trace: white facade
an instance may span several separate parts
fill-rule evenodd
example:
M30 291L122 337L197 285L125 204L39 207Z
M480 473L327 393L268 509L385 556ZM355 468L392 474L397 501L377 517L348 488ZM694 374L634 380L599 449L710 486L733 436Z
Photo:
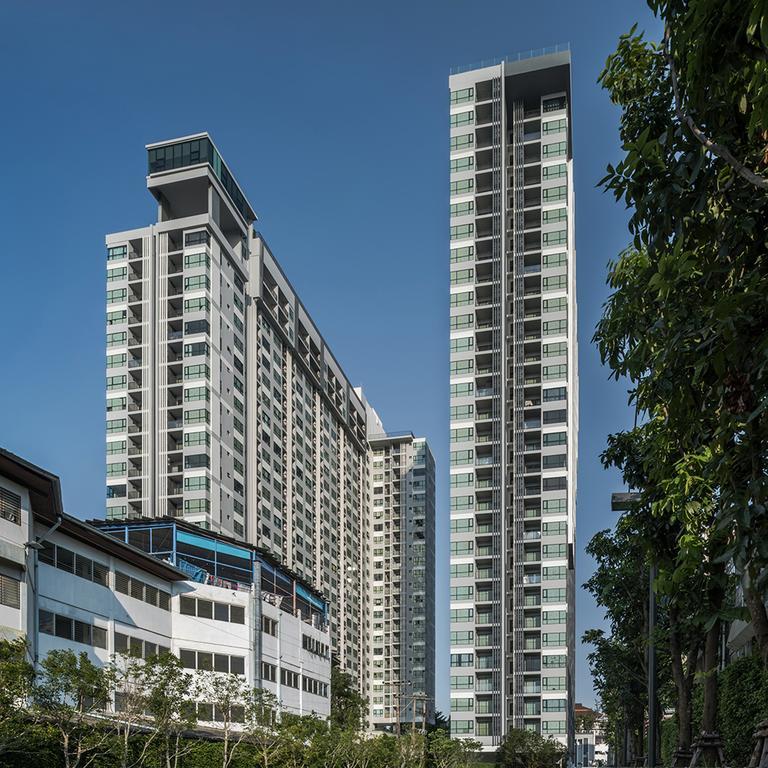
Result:
M276 695L283 711L327 717L330 711L330 640L328 627L309 622L274 604L273 596L248 588L197 583L173 566L121 542L90 525L62 513L57 479L5 452L0 453L0 497L4 501L0 518L0 575L3 579L0 609L0 637L28 637L30 659L37 663L51 650L69 648L77 653L85 651L94 663L105 664L117 653L128 651L145 658L168 650L179 657L187 669L212 669L240 675L249 687L263 687ZM263 678L264 664L272 665L276 682ZM48 488L47 499L40 499L40 490ZM279 629L275 637L270 632L274 624Z

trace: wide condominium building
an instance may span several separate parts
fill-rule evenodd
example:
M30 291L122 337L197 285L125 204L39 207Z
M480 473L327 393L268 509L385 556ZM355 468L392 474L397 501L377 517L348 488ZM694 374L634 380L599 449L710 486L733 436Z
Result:
M578 396L570 53L557 49L538 55L501 60L490 66L456 72L450 78L450 285L451 551L450 659L452 735L476 738L489 750L499 744L508 728L527 728L561 740L573 750L574 560Z
M372 730L399 732L404 728L420 727L435 720L435 463L426 439L417 437L410 432L386 433L380 418L358 390L366 406L369 451L369 470L372 526L368 554L372 570L371 596L368 608L368 622L370 663L367 682L368 720Z
M332 650L341 667L364 685L365 612L371 569L365 554L369 509L366 494L367 445L365 408L262 237L254 228L255 212L207 133L149 145L147 187L157 202L157 221L149 226L107 235L106 520L165 517L175 518L260 547L316 587L329 602Z

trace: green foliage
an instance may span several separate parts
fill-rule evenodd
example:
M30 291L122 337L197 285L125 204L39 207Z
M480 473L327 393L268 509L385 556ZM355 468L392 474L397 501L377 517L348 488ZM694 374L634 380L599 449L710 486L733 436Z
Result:
M365 721L367 702L359 693L350 675L340 670L334 662L332 667L331 686L331 722L332 726L343 729L359 730Z
M752 655L735 660L720 673L719 729L725 744L726 760L729 765L748 765L753 744L753 734L758 723L768 717L768 675L759 658Z
M506 768L556 768L564 764L566 753L565 747L557 741L542 736L536 732L514 728L509 730L503 742L498 751L500 764Z

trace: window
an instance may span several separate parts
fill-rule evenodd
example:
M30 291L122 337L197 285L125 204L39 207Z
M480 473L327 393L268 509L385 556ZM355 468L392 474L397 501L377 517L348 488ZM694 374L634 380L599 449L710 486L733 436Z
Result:
M202 298L198 298L188 299L184 301L184 312L208 311L210 307L209 299L200 297Z
M204 289L209 291L210 287L210 281L207 275L198 275L194 276L188 277L184 280L184 291L200 290Z
M474 224L466 224L450 227L450 239L452 240L470 238L474 236Z
M192 401L203 400L208 401L210 398L210 393L206 387L193 387L184 389L184 401Z
M564 544L558 544L542 545L542 556L544 559L561 558L565 558L567 555L567 545L563 543Z
M197 320L184 322L184 332L186 335L203 334L201 333L208 334L210 331L210 322L206 319L201 319Z
M469 667L474 666L474 653L457 653L455 654L451 654L450 659L450 667Z
M108 269L107 272L107 281L109 282L117 280L126 279L127 277L127 267L116 267L118 268Z
M474 550L474 543L471 541L450 542L450 549L451 555L460 556L471 555Z
M555 611L545 611L542 616L542 620L543 624L565 624L567 619L567 613L563 610L557 610Z
M474 392L474 384L470 382L468 383L459 383L450 385L450 393L451 397L461 397L472 396Z
M465 292L455 293L451 294L450 301L450 307L465 306L474 303L474 291L467 291Z
M450 281L452 285L455 285L467 283L471 283L474 278L474 270L470 268L471 269L464 269L451 272L450 277Z
M463 338L451 339L450 344L450 352L463 352L472 351L474 348L474 341L473 337L461 337Z
M188 254L185 255L185 268L204 267L210 267L210 259L208 253L204 251L203 252Z
M115 311L107 312L106 320L106 324L109 326L113 325L120 324L127 322L127 310L119 310Z
M553 432L551 433L544 433L542 436L542 442L543 446L547 447L563 445L567 444L567 432Z
M464 202L451 204L450 209L450 216L455 217L465 215L470 215L474 213L474 201L466 201Z
M115 591L125 594L166 611L170 611L170 595L169 593L119 571L115 571Z
M567 659L566 655L544 655L542 658L542 666L546 668L553 668L566 667L567 663Z
M567 188L564 184L560 186L545 188L542 191L542 202L545 204L567 200ZM565 209L558 209L562 211L562 220L566 220L566 214ZM547 219L546 214L555 212L545 212L545 217L544 221L552 221L552 219Z
M118 454L126 452L126 440L117 440L106 443L107 448L106 449L107 454Z
M450 104L459 104L474 100L474 87L469 87L467 88L461 89L451 92L450 97Z
M262 616L262 630L263 632L272 636L277 636L277 621L271 618L266 616Z
M565 155L567 150L567 141L561 141L542 145L542 157L546 159Z
M549 98L543 100L543 109L544 113L566 109L566 100L565 96L559 96L557 97Z
M564 178L567 174L567 168L566 164L556 164L558 165L544 166L542 170L543 176L543 180L550 180L558 178Z
M457 113L450 115L450 127L455 127L473 124L474 122L474 111L472 110Z
M554 580L565 580L567 576L567 566L550 566L543 568L543 580L547 581Z
M451 631L450 641L451 645L472 645L474 642L474 631L470 630L464 630L460 631Z
M547 366L543 366L542 371L542 377L544 381L554 379L567 378L567 364L559 364L561 365ZM545 412L545 414L549 412Z
M474 169L474 157L468 155L467 157L457 158L450 161L450 172L458 172L470 170Z
M555 120L545 121L542 126L542 130L544 134L566 131L567 127L567 122L565 118Z
M555 275L557 276L543 278L543 291L562 290L567 290L567 275Z
M460 465L473 463L474 457L474 451L470 448L469 450L455 451L451 451L450 460L452 465Z
M474 622L474 609L469 608L450 609L450 619L451 623L459 623Z
M451 487L458 487L469 486L474 484L474 474L470 472L471 473L460 473L451 475Z
M124 332L107 333L107 346L118 346L126 344L127 340L127 332L123 331Z
M192 380L200 378L210 378L210 370L208 366L203 364L199 364L193 365L184 366L184 380Z
M187 233L185 233L185 246L193 246L203 244L208 244L210 241L209 233L205 230L200 230Z
M191 514L200 514L204 513L206 514L210 512L210 501L206 499L184 499L184 512Z
M548 254L543 255L543 264L544 268L550 268L563 267L567 266L567 254L564 252L558 252L560 253Z
M299 689L299 675L297 672L284 668L280 668L280 680L282 685L289 687Z
M451 712L460 711L472 711L474 708L474 698L451 698Z
M474 246L465 246L463 247L451 249L450 258L451 263L458 263L463 261L472 260L474 257Z
M567 387L556 387L543 390L543 402L550 402L566 399L567 393Z
M225 603L216 602L187 596L180 596L179 614L193 616L205 619L212 619L218 621L241 624L245 624L244 610L243 606L232 605Z
M547 224L558 223L563 221L567 221L567 208L558 208L556 209L543 211L542 216L542 220L543 224Z
M114 303L128 300L127 299L127 289L121 288L107 291L107 303Z
M108 248L107 259L108 261L115 260L121 260L127 258L127 246L119 246L115 247Z
M109 368L116 367L120 367L126 365L127 355L123 353L124 354L118 354L108 355L106 359L106 367Z
M472 133L451 137L450 142L450 150L455 151L469 148L474 145L474 136Z
M21 497L18 495L4 488L0 487L0 518L20 526L21 522Z
M567 342L555 342L557 343L543 344L543 353L544 357L562 356L567 354Z
M543 312L548 313L562 311L567 311L567 298L563 297L558 297L560 298L545 299L543 303Z
M567 320L557 320L555 321L546 321L542 323L543 331L543 335L561 335L567 333Z
M557 522L545 522L543 525L543 535L548 536L552 536L567 535L567 523L564 521L559 521Z
M451 330L457 330L474 327L474 315L470 313L470 314L457 315L450 318L450 326Z
M474 565L471 563L465 563L457 564L455 563L450 565L450 573L451 577L460 578L472 577L474 573ZM466 533L471 533L473 520L469 519L470 520L456 520L451 522L451 532ZM461 527L455 528L453 523L470 523L469 527Z
M450 588L450 599L453 601L461 601L472 600L474 597L474 587L470 586L454 586Z
M179 656L183 666L188 669L207 670L219 671L237 675L244 675L244 657L240 656L233 656L222 654L213 654L208 652L185 649L180 649Z
M470 375L474 369L474 361L470 359L466 360L454 361L450 363L450 375Z
M210 435L205 431L200 431L198 432L185 432L184 437L184 446L209 445L210 443Z
M184 344L184 356L187 357L201 355L208 356L210 351L207 342L194 342L196 343Z
M325 658L329 658L329 648L327 644L321 642L315 638L302 634L302 648L315 655Z
M543 510L545 515L553 514L566 514L567 510L567 504L565 499L551 499L543 502Z
M263 681L276 682L277 678L277 667L273 665L266 662L261 662L261 676Z
M20 609L20 581L6 575L0 574L0 605L16 609Z
M462 690L474 688L474 677L467 675L459 675L457 676L451 676L450 683L451 690Z
M40 632L83 644L106 649L106 629L65 616L41 609L38 616Z
M566 676L542 677L542 689L545 691L561 691L566 689Z
M199 476L195 477L184 477L184 489L187 491L201 491L210 490L210 479L206 476Z
M566 588L542 589L542 599L544 603L557 603L566 601Z
M567 233L565 229L552 232L544 232L542 236L542 247L548 247L567 244Z

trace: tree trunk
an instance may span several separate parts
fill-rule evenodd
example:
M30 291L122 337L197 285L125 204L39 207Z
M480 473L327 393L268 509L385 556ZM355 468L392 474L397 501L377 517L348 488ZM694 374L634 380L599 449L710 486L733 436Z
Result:
M670 630L669 638L671 670L677 694L676 711L678 725L677 738L677 753L690 753L693 738L692 725L692 689L695 671L695 662L698 655L698 644L694 643L687 651L684 657L679 628L679 614L676 607L670 606L669 612ZM686 660L688 666L686 670Z

